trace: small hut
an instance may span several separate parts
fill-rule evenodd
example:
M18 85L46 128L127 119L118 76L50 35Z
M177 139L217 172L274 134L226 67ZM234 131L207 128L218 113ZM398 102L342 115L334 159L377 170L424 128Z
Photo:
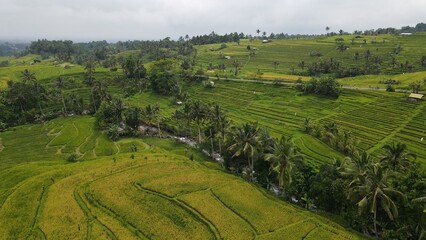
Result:
M424 95L422 94L414 93L410 93L409 97L408 95L408 100L415 102L417 102L421 101Z

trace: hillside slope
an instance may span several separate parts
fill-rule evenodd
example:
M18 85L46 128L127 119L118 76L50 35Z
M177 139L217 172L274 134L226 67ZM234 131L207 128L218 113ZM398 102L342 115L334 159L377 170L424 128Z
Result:
M48 239L241 239L356 239L360 237L330 221L304 210L280 201L263 190L217 168L214 163L207 163L201 159L202 155L197 155L195 161L191 161L177 150L185 148L176 144L174 153L153 145L175 144L166 140L149 141L151 146L138 139L125 139L115 143L105 140L91 128L91 118L81 117L55 120L44 125L33 125L12 130L16 137L12 139L6 136L10 132L0 133L4 148L0 153L0 226L0 239L21 239L25 238ZM72 152L84 151L83 147L87 150L81 159L89 152L98 155L108 155L101 157L91 156L94 160L87 160L75 163L66 163L60 159ZM59 132L65 132L72 137L68 142L61 141ZM22 158L20 154L11 152L14 147L23 150L27 158ZM131 153L130 148L134 143L139 151ZM26 135L31 135L38 141L29 141ZM104 149L103 153L97 149Z

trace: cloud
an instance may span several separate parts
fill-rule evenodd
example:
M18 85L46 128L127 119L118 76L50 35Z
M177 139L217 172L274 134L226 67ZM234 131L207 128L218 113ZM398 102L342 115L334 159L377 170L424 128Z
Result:
M383 27L398 27L415 24L423 21L423 11L426 7L426 1L420 0L364 0L352 1L330 0L267 0L263 1L255 0L197 0L75 0L0 0L0 38L22 38L33 39L38 38L61 39L125 40L130 39L159 39L169 36L174 38L187 34L191 35L207 34L213 31L220 33L241 32L254 35L257 28L267 32L304 33L324 33L326 25L330 27L333 32L342 29L346 31L362 30Z

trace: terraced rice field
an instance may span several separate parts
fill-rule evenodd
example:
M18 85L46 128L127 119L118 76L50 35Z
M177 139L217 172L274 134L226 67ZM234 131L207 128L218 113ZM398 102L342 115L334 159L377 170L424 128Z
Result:
M105 140L105 136L94 129L94 118L88 117L69 117L71 118L56 119L45 124L35 124L19 126L9 130L1 134L1 142L3 150L0 153L0 169L17 163L31 161L31 157L43 161L50 160L66 159L70 154L77 154L80 160L92 158L98 156L104 156L111 155L117 152L117 148L110 140Z
M377 156L381 155L380 148L384 145L393 141L401 141L407 144L410 150L416 154L420 162L426 164L425 102L416 103L408 101L403 93L391 93L376 91L364 91L344 89L342 95L336 100L312 96L301 96L298 92L291 89L262 84L250 83L243 83L228 81L216 81L214 89L208 89L198 85L193 85L186 87L192 98L221 105L226 111L235 124L256 121L268 128L273 136L293 136L297 144L306 156L307 160L315 164L330 162L332 158L343 156L315 138L301 133L301 124L306 117L323 124L333 121L343 128L350 131L359 141L359 149L368 151L372 154ZM166 117L170 115L178 107L173 104L171 99L163 98L159 101ZM132 104L155 102L160 97L149 94L142 94L131 100Z
M260 77L263 79L276 79L297 80L299 75L307 76L307 66L320 60L327 60L331 58L341 63L341 65L347 67L362 66L365 62L362 56L368 49L374 56L378 56L382 59L381 69L382 73L389 74L396 74L404 72L399 68L391 67L391 54L393 50L397 45L401 46L402 50L396 57L397 61L403 63L407 61L415 66L415 71L425 71L426 69L419 64L420 59L426 52L423 42L426 40L426 34L422 33L417 33L410 36L397 36L389 35L367 36L357 39L353 35L324 37L320 38L275 40L266 44L262 43L258 38L253 41L245 39L240 41L240 44L234 43L227 43L227 48L213 51L211 49L219 49L221 44L213 44L197 46L198 53L197 58L197 63L205 67L211 64L217 67L219 63L226 65L226 73L222 70L215 70L214 74L226 75L230 77L234 76L233 69L233 61L238 60L241 64L238 77L249 78ZM336 50L337 45L336 38L342 38L345 45L350 46L346 51L340 52ZM361 86L366 87L376 83L381 79L373 82L366 79ZM309 53L313 51L319 52L323 55L320 57L311 57ZM256 56L249 56L248 45L252 48L257 48L254 52ZM403 85L406 88L411 81L402 77ZM354 60L354 54L359 54L360 59ZM302 60L305 66L303 69L299 65ZM351 83L357 85L358 81L351 81ZM224 56L228 56L232 59L225 59ZM273 62L277 62L278 66L274 66ZM259 71L261 75L257 74Z
M93 152L101 145L100 141L101 135L90 130L93 122L91 118L82 117L56 120L44 125L33 125L14 130L16 142L24 142L23 134L33 130L40 140L44 136L47 141L41 141L36 145L25 144L35 152L26 159L21 159L19 154L12 156L4 164L4 153L13 147L7 132L0 135L5 148L0 154L0 214L0 238L11 239L190 239L315 239L319 234L328 239L359 239L360 236L328 220L309 212L281 201L259 188L221 170L208 166L216 163L205 164L204 160L192 161L180 153L185 147L169 140L147 139L148 144L138 139L124 139L113 144L118 150L111 156L99 156L93 160L84 160L77 163L70 163L60 160L63 150ZM47 148L52 150L52 159L47 159L42 153ZM131 144L138 144L138 152L129 153ZM72 137L68 140L60 136L65 133ZM166 149L175 149L174 154Z

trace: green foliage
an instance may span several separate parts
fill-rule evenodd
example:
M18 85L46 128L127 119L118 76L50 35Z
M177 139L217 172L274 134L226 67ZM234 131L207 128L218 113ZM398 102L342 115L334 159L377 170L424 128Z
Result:
M157 61L151 63L148 73L152 89L154 92L165 95L171 93L173 87L177 84L176 67L177 62L172 59L165 59Z
M291 170L295 167L297 163L303 160L303 156L299 153L300 151L299 149L290 138L281 137L280 141L276 139L270 153L265 155L265 160L270 162L270 170L278 172L278 181L279 187L283 188L286 185L290 185L292 182L292 175Z
M331 77L322 77L318 79L314 78L309 81L302 86L297 87L305 93L315 94L323 96L325 96L333 98L338 98L340 94L340 85L335 78Z
M55 40L51 41L44 39L36 41L32 42L30 46L29 47L29 52L34 54L47 55L53 55L61 61L67 61L71 60L71 55L75 52L75 48L72 41L67 40L63 41L62 40L58 41Z
M329 165L324 164L320 166L319 172L310 179L311 183L309 190L309 194L314 200L315 205L319 208L334 213L340 213L343 209L346 202L345 189L346 191L346 183L339 173L337 164Z
M77 162L78 156L77 154L72 154L68 156L67 159L68 162L73 163Z
M130 107L124 110L124 114L125 124L134 130L137 130L139 126L142 121L142 113L143 113L142 109L141 109L137 107Z
M115 141L119 140L120 135L120 131L118 125L113 124L113 125L108 126L107 130L106 128L106 133L109 138L113 141Z
M391 85L393 84L388 84L386 88L386 91L391 92L395 92L395 88Z

